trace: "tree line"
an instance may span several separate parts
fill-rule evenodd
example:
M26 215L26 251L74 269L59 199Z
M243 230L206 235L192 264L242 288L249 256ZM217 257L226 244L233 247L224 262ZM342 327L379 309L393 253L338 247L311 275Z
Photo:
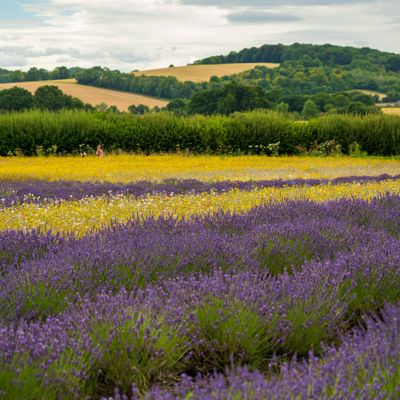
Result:
M286 113L290 112L307 119L322 113L351 114L364 114L381 112L375 105L373 97L357 92L351 92L332 94L320 94L312 96L300 95L291 95L275 97L260 88L232 82L226 85L201 91L195 94L190 100L182 99L175 99L170 102L165 109L180 115L186 115L201 114L206 115L219 114L228 115L234 112L243 111L250 111L256 109L271 109ZM83 109L119 113L118 107L101 104L95 107L83 103L80 99L64 94L58 87L46 85L37 89L34 95L25 89L16 87L0 91L0 111L22 111L36 108L54 111L65 109ZM142 115L149 112L159 112L160 108L151 109L147 106L140 104L129 106L128 111L133 114Z
M92 107L88 104L83 103L80 99L64 94L57 86L45 85L37 89L34 94L23 88L16 87L0 90L0 111L5 112L18 112L37 108L43 110L56 111L66 109L92 109Z
M191 81L182 82L173 77L151 76L129 74L114 70L97 66L89 69L83 69L75 74L78 83L93 86L130 92L166 99L183 98L189 99L196 93L207 88L207 83L195 83Z
M275 91L266 91L261 88L235 82L231 82L223 86L216 86L197 93L188 101L181 99L177 99L173 100L168 104L167 109L180 114L201 114L205 115L220 114L228 115L234 112L241 111L250 111L256 109L271 109L279 111L283 113L297 113L306 118L310 118L322 113L341 114L354 114L363 115L373 113L381 113L380 109L375 106L375 99L371 96L355 91L350 92L328 93L322 93L313 95L293 94L285 94Z
M388 72L400 72L400 55L394 53L384 52L366 47L358 48L347 46L337 46L329 44L321 45L305 44L295 43L291 45L275 44L268 44L258 47L246 48L238 52L233 51L226 55L212 56L196 61L195 64L212 64L235 63L248 63L263 62L282 63L286 61L319 61L321 64L329 66L349 66L352 68L362 68L370 70L371 65L384 68Z
M7 83L20 82L31 81L54 80L74 78L75 73L81 69L77 67L73 68L68 68L64 66L60 66L51 71L41 68L32 67L28 71L16 70L11 71L0 67L0 83Z

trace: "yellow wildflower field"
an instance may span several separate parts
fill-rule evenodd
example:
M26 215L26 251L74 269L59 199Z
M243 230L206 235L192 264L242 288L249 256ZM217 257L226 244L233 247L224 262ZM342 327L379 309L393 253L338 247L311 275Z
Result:
M235 180L287 179L302 178L330 178L361 175L375 176L383 174L400 174L400 160L383 158L323 157L287 157L245 156L167 155L109 155L101 159L94 157L66 157L0 158L0 179L14 180L39 179L52 181L63 180L118 182L124 183L145 180L156 182L169 178L184 179L196 179L204 181Z
M277 188L265 188L248 191L241 191L237 189L221 193L212 192L197 194L168 196L159 194L136 198L122 195L96 198L87 198L77 201L56 201L46 204L28 204L0 209L0 230L21 229L25 230L36 228L81 236L93 231L98 230L117 222L125 222L132 218L142 219L149 216L169 216L186 219L197 215L212 214L221 210L225 211L243 213L258 205L289 200L307 199L320 202L344 198L356 198L368 200L377 196L382 196L388 193L400 194L399 180L388 180L382 182L356 183L336 185L324 185L309 187L296 186Z

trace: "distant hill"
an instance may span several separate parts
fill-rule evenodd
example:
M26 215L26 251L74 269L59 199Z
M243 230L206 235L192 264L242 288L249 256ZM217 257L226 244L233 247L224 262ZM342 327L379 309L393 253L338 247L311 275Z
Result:
M212 76L222 77L239 73L253 69L257 66L263 66L267 68L275 68L279 67L279 63L239 63L235 64L191 65L141 71L136 71L131 74L138 76L144 75L147 76L154 76L175 77L178 81L208 82Z
M260 47L256 47L246 48L238 52L233 51L226 55L212 56L195 62L194 64L211 64L234 63L256 63L261 62L282 63L286 61L297 61L302 60L306 61L317 60L327 66L352 66L352 68L369 67L369 64L383 67L388 72L400 72L400 55L393 53L384 52L366 47L360 48L345 46L338 46L329 44L321 45L305 44L295 43L291 45L285 45L281 44L271 45L267 44Z
M167 105L168 101L157 99L150 97L113 90L104 89L77 84L76 79L66 79L62 80L52 80L28 82L6 83L0 84L0 89L6 89L17 86L28 90L33 93L40 87L48 85L56 86L66 94L78 98L85 103L90 103L93 107L103 102L109 106L115 105L120 111L127 111L130 105L138 105L142 104L152 108L156 106L160 107L164 107Z
M358 114L376 112L375 102L393 104L400 100L400 55L367 48L359 48L330 45L295 44L291 45L279 44L248 48L225 55L212 56L198 61L193 65L127 73L98 66L89 69L59 67L53 71L31 68L28 72L0 70L0 82L31 80L38 81L56 77L75 78L80 85L87 85L82 88L64 82L60 84L63 91L91 104L102 102L116 105L122 110L126 109L126 104L139 104L163 107L170 101L177 100L167 108L175 112L185 113L188 109L198 110L186 105L196 97L196 105L206 104L207 113L220 113L238 109L238 104L242 104L245 109L252 109L253 104L268 104L269 108L301 113L306 103L317 113L349 113ZM263 101L247 102L242 99L253 95L257 98L263 97ZM104 93L93 87L110 90Z

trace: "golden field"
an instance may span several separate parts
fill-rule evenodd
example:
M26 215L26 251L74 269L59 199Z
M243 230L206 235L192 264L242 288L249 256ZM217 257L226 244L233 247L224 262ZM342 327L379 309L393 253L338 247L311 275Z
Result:
M396 115L400 116L400 107L394 107L390 108L382 108L383 113L387 114L388 115Z
M234 64L221 64L199 65L193 65L174 67L133 72L132 74L140 76L140 75L155 76L170 76L175 77L180 81L207 82L213 76L220 77L240 73L254 68L261 65L270 68L275 68L279 67L279 64L273 63L238 63Z
M95 106L103 102L109 106L115 105L120 111L127 111L129 106L142 104L152 108L156 106L161 107L165 107L168 103L168 101L141 95L100 88L77 84L75 79L67 79L65 80L56 80L28 82L23 82L0 84L0 90L11 88L17 86L28 90L33 93L41 86L50 85L56 86L66 94L78 98L85 103L88 103Z
M238 180L244 181L248 180L310 178L332 178L346 176L358 176L362 175L375 176L383 174L395 175L400 173L400 163L398 159L381 158L328 157L279 157L257 156L222 156L165 154L165 155L107 155L101 159L92 156L83 158L70 156L62 157L32 157L0 158L0 180L9 180L41 179L50 181L63 180L118 182L124 183L145 180L156 182L170 178L183 179L196 179L205 181Z

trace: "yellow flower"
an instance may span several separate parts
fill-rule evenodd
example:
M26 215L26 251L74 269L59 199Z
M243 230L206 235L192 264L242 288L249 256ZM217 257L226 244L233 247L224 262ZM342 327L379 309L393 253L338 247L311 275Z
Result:
M388 193L400 194L400 188L399 181L388 180L363 184L358 183L337 185L326 185L310 187L298 187L266 188L249 191L241 191L236 189L223 193L208 193L184 195L156 195L139 198L128 196L118 196L94 198L87 198L77 201L57 201L47 204L24 204L20 206L0 209L0 230L13 229L27 229L38 228L66 233L70 232L78 236L84 235L94 230L99 230L115 222L125 222L131 218L137 218L142 219L148 216L170 216L187 219L196 215L212 214L220 210L241 213L245 212L258 205L290 200L305 199L320 202L343 198L357 198L369 200L374 197Z
M28 179L93 181L128 182L143 180L160 181L168 178L187 179L196 179L206 181L229 180L292 179L297 178L331 178L343 176L362 175L400 174L400 162L394 159L380 158L323 157L278 157L256 156L217 156L153 155L149 156L133 155L110 155L101 159L94 157L47 157L25 158L0 158L0 179L21 180Z

